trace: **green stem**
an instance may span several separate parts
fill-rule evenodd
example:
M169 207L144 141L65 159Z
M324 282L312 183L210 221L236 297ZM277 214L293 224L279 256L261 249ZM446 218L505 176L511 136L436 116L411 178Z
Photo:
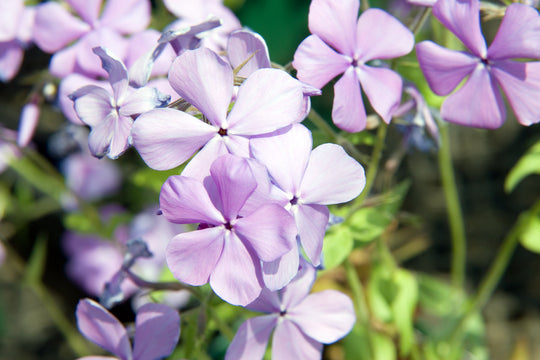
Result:
M416 35L419 30L420 30L431 14L431 7L424 7L424 8L421 15L420 14L420 18L409 27L412 32Z
M364 189L360 195L355 199L347 218L351 215L362 206L366 198L371 191L377 174L380 161L382 157L387 130L388 125L382 121L378 128L376 140L370 162L367 170L366 179L366 183Z
M317 128L325 133L329 140L329 141L337 144L342 146L348 153L358 161L362 163L368 162L366 156L358 151L355 146L342 136L334 131L330 125L325 121L323 117L319 114L312 108L306 118L313 123Z
M356 312L358 320L362 325L367 326L369 325L369 315L365 296L364 292L363 287L359 279L355 268L348 257L343 263L345 268L346 273L349 285L350 285L354 301L354 305Z
M466 244L465 231L462 212L459 200L451 156L449 133L447 124L439 122L440 140L440 148L438 153L439 167L445 197L447 205L448 218L450 229L452 246L451 277L452 285L458 289L463 289L465 279L466 257Z
M70 347L75 353L79 357L90 355L91 351L87 345L86 340L75 330L70 322L58 306L58 302L51 295L43 284L35 282L28 283L29 286L39 298L51 317L56 326L66 339Z
M461 321L460 326L473 314L481 310L489 300L501 278L504 273L517 246L521 235L534 219L540 211L540 201L537 201L532 209L520 215L516 223L507 235L502 244L495 259L492 264L487 273L481 282L477 292L468 305Z

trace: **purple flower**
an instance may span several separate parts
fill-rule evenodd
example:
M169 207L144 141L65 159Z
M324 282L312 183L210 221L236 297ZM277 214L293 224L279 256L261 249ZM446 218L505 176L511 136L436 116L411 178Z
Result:
M76 310L77 324L80 332L89 340L123 360L152 360L164 358L172 353L178 341L180 333L180 317L176 311L162 304L150 303L141 306L136 313L134 344L132 349L126 328L109 312L96 302L90 299L81 299L78 304ZM85 357L81 359L113 359L108 357Z
M412 147L422 151L428 151L438 147L439 143L439 134L437 126L430 109L427 105L424 98L415 86L411 84L404 85L404 91L411 97L399 107L394 113L393 118L402 118L403 124L398 124L398 129L404 133L403 144L402 149L407 150Z
M402 81L400 76L390 69L368 65L372 61L378 59L389 59L405 55L412 50L414 43L414 35L395 18L382 10L373 8L366 11L357 19L359 0L313 0L310 5L309 18L309 27L312 34L300 44L295 54L293 65L298 71L297 78L320 89L337 75L344 74L334 86L334 100L332 114L333 121L339 128L351 132L362 131L366 125L366 113L362 98L361 89L363 89L373 109L388 123L391 119L393 111L399 106L402 89Z
M4 171L11 161L13 161L20 157L21 155L20 151L16 145L17 133L9 129L4 128L0 124L0 173Z
M498 31L491 45L487 48L485 40L481 32L478 0L439 0L433 7L433 14L446 27L459 38L470 52L462 52L446 49L430 41L424 41L416 45L417 56L420 66L432 90L438 95L448 95L468 76L466 83L443 102L441 109L441 117L450 122L466 126L492 129L500 127L504 122L506 115L505 105L499 88L504 92L519 122L524 125L530 125L540 121L540 106L537 100L540 96L540 62L520 62L509 60L517 58L540 58L540 20L538 12L529 6L521 4L513 4L508 7Z
M22 63L25 48L32 42L32 30L35 14L35 7L24 7L24 0L10 0L0 2L0 81L6 82L12 79L17 73Z
M365 185L365 176L363 167L355 160L346 154L341 146L333 144L323 144L312 151L312 139L310 131L302 125L293 125L290 130L264 137L255 138L250 141L250 148L253 156L266 166L274 184L282 190L281 196L287 208L294 215L301 244L307 256L314 265L319 265L325 231L329 217L329 212L326 205L342 203L353 199L360 194ZM291 255L298 268L298 258Z
M202 182L196 179L184 176L171 176L163 185L160 196L160 205L164 215L170 222L183 224L200 223L198 230L177 235L171 240L167 249L167 262L171 271L177 279L191 285L198 286L209 282L215 293L227 302L237 305L245 305L251 302L260 294L262 287L261 261L271 262L290 251L295 242L296 230L292 216L280 206L275 204L261 205L254 210L245 208L258 185L248 160L234 155L223 155L214 161L210 170L210 176Z
M175 60L169 73L169 80L175 91L204 114L208 123L186 113L173 109L155 109L140 116L134 124L132 134L134 146L149 167L159 170L171 169L183 163L202 147L202 149L186 167L183 174L190 176L205 176L212 161L220 155L229 153L249 157L249 137L269 133L297 121L305 111L305 103L302 84L283 71L276 69L260 69L251 74L239 88L235 103L229 113L229 107L233 94L233 73L230 65L209 49L200 48L186 51Z
M102 59L103 67L109 74L109 82L112 88L112 95L104 88L94 85L88 85L72 93L70 97L73 101L76 112L83 122L92 128L89 138L89 148L94 156L99 157L106 155L114 160L129 147L131 130L133 123L133 118L142 113L161 105L170 99L160 94L156 89L147 87L136 89L129 87L127 69L120 60L103 48L98 47L93 50Z
M303 262L297 276L291 283L281 290L274 292L264 289L258 299L245 307L251 310L268 313L268 315L248 319L241 325L226 353L225 360L247 360L262 359L272 331L274 331L272 343L272 359L319 359L322 355L322 344L329 344L335 342L346 335L352 328L355 322L355 315L352 301L345 295L335 290L327 290L312 294L308 294L317 275L313 266Z
M38 5L33 35L35 43L45 52L54 53L49 66L50 72L54 75L62 78L74 72L81 72L90 76L104 75L103 70L92 52L93 47L102 46L112 50L118 56L123 59L127 51L127 42L121 35L132 34L144 30L149 25L151 13L150 0L108 0L100 13L102 5L102 0L85 1L79 0L65 0L80 18L75 17L72 13L58 2L49 1Z

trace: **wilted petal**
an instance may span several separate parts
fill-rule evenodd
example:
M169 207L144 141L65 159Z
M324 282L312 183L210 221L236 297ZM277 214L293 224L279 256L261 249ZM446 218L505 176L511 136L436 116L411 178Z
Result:
M24 147L28 145L34 133L39 119L39 115L40 111L39 107L34 101L29 103L25 104L22 110L20 118L19 123L18 137L17 142L20 147Z
M367 61L377 59L388 59L406 55L413 49L414 43L414 36L410 30L394 17L381 9L371 8L362 13L358 20L356 41L358 60Z
M251 31L241 29L231 33L228 39L227 50L227 56L232 67L235 69L249 59L251 59L243 65L241 69L236 75L248 78L247 77L258 69L271 67L268 49L264 40L260 35Z
M136 319L136 327L134 343L134 352L133 350L134 359L141 360L151 360L164 358L171 354L177 344L180 333L180 317L177 311L170 308L166 305L154 303L148 303L138 308Z
M227 231L226 236L225 243L221 257L210 278L211 287L218 296L231 304L245 306L257 298L262 290L262 283L260 271L260 262L250 252L243 243L233 232Z
M266 316L261 316L248 319L241 325L227 350L225 360L243 360L262 359L266 350L270 335L277 322L277 317L274 315L268 315Z
M329 216L329 211L327 207L323 205L313 205L298 205L296 208L295 219L301 244L308 258L314 266L318 266L320 263L320 256L322 251L323 241Z
M283 208L278 205L271 204L261 208L255 212L237 220L234 225L234 229L242 239L250 244L260 260L267 262L273 261L291 250L293 246L296 246L296 229L293 217Z
M302 125L294 125L287 131L281 131L270 136L254 138L250 140L250 148L254 158L258 160L266 166L275 183L283 190L291 195L296 195L300 189L300 185L306 169L312 147L312 140L311 133L307 128Z
M18 42L17 40L6 42L0 42L0 81L5 82L9 81L15 77L19 70L22 63L24 54L24 50Z
M108 0L103 11L100 21L105 25L115 30L121 34L131 34L145 30L148 26L151 19L151 3L147 0Z
M295 324L290 321L285 320L278 323L275 330L272 341L272 356L277 359L288 359L303 360L322 359L322 344L306 336Z
M433 15L449 30L457 36L472 53L479 57L484 58L487 52L484 38L481 32L480 22L479 0L439 0L433 6Z
M540 121L540 105L538 101L540 98L540 62L528 62L528 63L509 61L501 61L491 66L491 74L496 78L498 83L502 88L519 122L523 125L528 126L536 123Z
M365 175L363 167L354 159L347 154L340 145L333 144L322 144L313 150L311 154L301 187L301 198L303 203L312 204L322 204L326 205L342 203L353 199L360 194L365 185Z
M85 337L106 350L123 359L131 358L132 354L131 347L126 330L122 324L111 314L104 308L93 300L87 299L79 300L76 311L77 323L79 330Z
M530 6L523 4L515 3L507 6L503 19L496 35L488 50L488 58L491 60L496 60L516 58L540 58L540 48L538 45L540 42L540 17L537 10Z
M299 326L303 333L319 342L327 344L337 341L351 331L356 321L354 308L351 300L347 295L335 290L326 290L321 292L313 293L308 296L299 304L292 309L290 307L287 312L287 318Z
M101 59L103 69L109 73L108 80L111 85L113 89L115 99L118 104L119 97L123 95L126 90L128 86L128 77L127 70L125 66L122 61L118 58L112 52L107 49L101 46L93 48L93 52Z
M177 279L185 283L196 286L202 285L208 282L210 277L222 255L224 244L224 235L226 231L222 226L203 229L177 235L170 241L166 252L166 256L168 267Z
M451 92L459 85L462 80L474 70L479 62L479 59L467 53L450 50L440 46L430 41L424 41L416 45L416 51L419 64L422 71L430 87L434 93L440 96L448 95Z
M354 67L349 67L342 77L340 78L334 86L334 96L332 112L332 119L335 125L341 129L350 132L358 132L364 129L366 125L366 114L361 93L361 87Z
M165 216L170 222L182 224L199 223L218 225L226 223L221 213L214 206L209 198L206 190L201 182L195 179L183 176L174 175L168 178L161 188L160 197L160 208Z
M298 47L294 55L293 67L297 70L297 75L298 79L320 89L338 75L346 71L347 68L351 66L351 60L342 55L337 53L325 43L316 35L312 35L303 40Z
M210 50L205 48L199 48L199 49L186 51L174 61L169 72L169 80L172 86L179 95L199 110L215 125L221 126L226 117L233 90L233 75L229 64L222 60L217 54Z
M203 122L183 112L172 109L165 108L161 109L155 109L145 113L138 117L133 126L132 133L133 143L139 153L148 166L157 170L162 170L171 169L181 164L191 157L194 153L207 143L215 135L217 131L214 127Z
M385 122L389 123L395 110L399 107L402 91L402 79L397 73L389 69L367 66L363 66L357 69L357 75L361 85L374 110L378 113Z
M222 212L228 222L235 219L248 198L256 188L257 184L247 161L240 157L232 155L223 155L215 160L210 168L210 172L219 192Z
M76 56L77 64L86 74L90 74L94 76L107 76L99 57L94 53L93 49L96 47L106 48L109 55L113 53L116 59L121 59L125 58L128 43L127 40L117 33L109 28L103 28L103 27L91 31L82 37L77 44L78 48ZM111 82L112 85L116 80L116 79Z
M97 126L103 122L114 110L112 102L112 98L109 92L103 88L95 85L87 85L77 90L73 93L69 95L70 99L74 102L74 108L79 118L86 124L90 126Z
M282 70L274 69L260 69L252 74L239 88L236 102L227 119L229 128L232 134L252 135L268 133L291 124L297 120L304 111L304 98L302 84Z
M341 53L353 57L354 55L356 27L359 7L359 1L355 0L342 0L337 2L330 0L313 0L310 6L308 19L310 32L318 36L325 42Z
M441 116L444 120L461 125L482 128L492 129L500 127L505 120L506 114L504 102L496 83L491 77L484 65L480 64L473 72L465 84L458 90L447 98L442 105L441 110Z
M36 12L33 35L34 41L39 48L48 53L53 53L61 49L74 40L79 38L91 29L89 25L73 16L58 2L47 2L39 5Z

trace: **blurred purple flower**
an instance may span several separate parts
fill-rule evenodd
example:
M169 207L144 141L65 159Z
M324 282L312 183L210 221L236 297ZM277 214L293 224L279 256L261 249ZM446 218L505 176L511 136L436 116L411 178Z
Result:
M32 30L34 23L35 11L35 7L24 7L24 0L0 1L0 81L5 82L10 81L17 73L22 63L25 48L29 46L32 41Z
M437 125L431 113L431 109L427 105L425 100L416 87L411 84L404 85L404 92L411 97L402 104L394 113L393 117L402 119L404 123L398 125L398 129L404 133L403 144L404 151L412 147L425 152L433 149L437 149L439 144L439 134Z
M200 223L198 230L177 235L171 241L167 249L167 263L171 271L177 279L191 285L198 286L209 282L214 292L224 300L234 305L246 305L258 296L263 286L260 261L272 262L291 250L295 242L296 230L292 216L280 206L275 204L262 205L248 213L244 208L257 187L257 181L251 169L247 159L232 155L223 155L214 161L210 170L210 176L205 179L203 183L196 179L184 176L170 176L163 186L160 195L160 206L164 216L171 222L181 224Z
M76 112L83 122L92 128L89 138L89 148L94 156L99 157L106 155L110 158L115 159L125 151L130 145L131 128L135 117L144 112L163 105L170 98L161 94L154 88L145 87L137 89L129 88L127 69L121 61L104 48L98 47L93 50L102 60L103 67L109 74L109 82L113 90L112 95L104 88L94 85L88 85L72 93L70 97L73 101Z
M346 295L335 290L327 290L308 294L316 277L316 270L309 264L303 261L297 275L290 284L281 290L274 292L264 289L259 297L253 302L245 307L250 310L268 313L268 315L248 319L240 327L229 347L226 354L225 360L254 360L263 358L272 331L274 331L272 343L272 359L320 359L322 355L322 344L329 344L337 341L351 331L356 319L352 302Z
M208 123L186 113L173 109L155 109L140 116L134 124L132 134L134 146L149 167L159 170L171 169L181 164L191 157L197 150L202 149L186 167L183 174L198 178L206 176L210 165L214 159L221 155L229 153L249 157L249 137L269 133L298 121L305 110L305 103L302 84L283 71L276 69L261 69L256 71L240 86L235 103L229 113L229 106L233 93L233 72L229 64L222 60L217 54L206 48L186 51L175 60L169 73L169 81L179 95L202 112Z
M540 96L540 62L526 62L509 60L519 58L540 58L540 18L537 10L522 4L511 4L507 9L495 38L488 49L481 31L478 0L439 0L433 7L433 15L460 40L470 52L462 52L446 49L430 41L424 41L416 45L417 56L420 66L433 92L442 96L452 93L443 103L441 109L441 116L444 120L461 125L491 129L501 127L507 114L499 86L505 94L519 122L524 125L530 125L540 121L540 104L537 100ZM467 82L455 92L451 92L468 76Z
M6 256L6 251L4 246L0 240L0 267L1 267L5 260Z
M300 242L305 253L309 259L315 266L319 265L325 232L329 218L329 211L326 205L342 203L353 199L360 194L365 185L365 176L363 167L346 153L341 146L333 144L323 144L312 150L312 139L310 131L302 125L296 123L290 130L277 132L268 136L250 139L250 147L253 157L266 166L274 184L281 189L281 203L294 215ZM298 248L294 247L293 253L271 264L265 264L269 269L283 266L287 269L294 268L295 272L298 267L299 253ZM268 272L279 281L279 276L284 276L288 271L283 274L275 269ZM288 264L279 264L286 261Z
M223 0L164 0L164 4L168 10L180 19L167 27L173 30L182 29L192 25L201 23L211 17L218 17L221 21L221 26L207 33L202 39L203 43L202 46L209 48L217 52L225 50L227 42L227 38L230 33L241 28L241 24L232 11L223 4Z
M123 59L128 50L128 43L121 35L132 34L145 30L150 21L151 9L149 0L108 0L104 6L101 14L102 0L83 1L79 0L65 0L80 18L75 17L72 13L58 2L48 1L37 6L37 10L33 35L36 45L46 52L54 54L51 60L49 68L52 75L62 78L74 72L81 73L93 77L106 74L92 52L93 47L102 46L112 50L118 56Z
M85 337L97 345L110 352L122 360L152 360L164 358L172 353L178 341L180 333L180 317L178 312L163 304L149 303L142 306L138 309L135 324L135 334L132 348L126 328L109 312L99 304L90 299L81 299L77 306L76 313L78 329ZM97 359L114 359L109 357L88 356L81 358L86 360Z
M372 8L364 11L358 19L359 0L313 0L310 5L309 18L309 27L312 34L300 44L294 56L293 66L298 70L297 76L299 80L320 89L336 76L343 74L334 86L334 98L332 118L337 127L350 132L362 131L366 125L366 113L362 98L362 88L373 108L387 124L391 119L393 111L399 106L402 89L402 78L390 69L368 65L369 62L378 59L389 59L405 55L411 51L414 45L414 35L395 18L383 10Z
M7 129L0 125L0 173L4 171L11 161L16 159L21 156L20 151L16 145L17 136L17 132Z

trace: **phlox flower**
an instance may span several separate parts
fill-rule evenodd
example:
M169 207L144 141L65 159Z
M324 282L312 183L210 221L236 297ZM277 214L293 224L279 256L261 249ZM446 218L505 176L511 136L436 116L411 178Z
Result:
M302 262L300 269L291 283L281 290L272 292L265 288L259 297L253 302L245 307L251 310L269 314L251 318L242 324L229 347L225 356L225 360L254 360L263 358L270 336L273 330L272 351L272 359L303 359L308 360L321 358L323 345L335 342L346 335L352 328L356 320L352 302L346 295L335 290L325 290L320 292L308 294L316 277L316 271L309 263Z
M103 67L109 74L108 80L112 88L112 95L104 88L94 85L88 85L79 89L70 95L77 113L83 122L91 127L91 132L89 136L89 149L95 157L102 157L106 155L114 160L129 147L131 130L135 116L164 104L169 98L160 94L156 89L147 87L136 89L129 87L127 69L121 61L104 48L98 47L93 50L102 59Z
M128 50L128 45L123 35L132 34L142 31L149 25L151 14L150 0L107 0L102 10L102 0L66 0L66 2L80 18L76 16L58 2L50 1L38 5L36 15L33 35L36 45L45 52L54 53L49 66L49 70L53 75L62 78L74 72L83 73L89 76L95 76L104 74L99 62L92 52L93 47L102 46L112 50L119 58L124 59L125 55Z
M200 48L186 51L175 60L169 73L170 84L180 96L198 109L204 115L208 123L186 113L170 108L153 110L141 115L134 124L132 134L133 144L148 166L157 170L171 169L181 164L191 157L197 150L202 149L186 167L183 173L188 176L205 176L212 161L219 156L228 153L249 157L249 137L269 133L298 121L305 112L305 103L302 84L283 71L276 69L261 69L254 72L240 86L234 105L229 113L229 106L234 93L233 72L230 65L209 49Z
M481 32L478 0L439 0L433 7L433 15L447 28L461 40L469 52L454 51L442 47L430 41L424 41L416 45L417 56L421 68L431 89L438 95L448 95L467 77L465 84L445 99L441 108L441 116L444 120L461 125L491 129L500 127L504 122L506 115L505 105L499 87L503 91L519 122L524 125L530 125L540 121L540 104L537 100L540 96L540 62L524 62L510 60L518 58L540 58L540 20L538 12L531 7L523 4L513 4L508 7L493 42L488 48Z
M24 0L10 0L0 2L0 81L5 82L10 81L18 72L23 60L24 52L25 48L29 46L32 41L32 30L35 14L35 7L24 7Z
M88 339L99 346L115 355L116 357L107 357L87 356L79 360L113 359L130 360L152 360L164 358L172 353L178 341L180 333L180 316L176 311L163 304L147 303L138 309L135 322L135 334L132 348L126 328L119 322L117 318L96 302L90 299L81 299L78 304L76 310L77 323L79 331Z
M373 8L366 10L358 18L359 0L313 0L310 5L309 18L309 28L312 34L300 44L294 56L293 67L298 70L297 75L299 80L320 89L336 76L343 74L334 86L334 99L332 113L333 122L341 129L351 132L362 131L366 125L366 113L363 102L361 89L365 93L373 109L388 123L391 119L393 111L399 106L402 89L402 79L398 74L388 68L371 66L370 61L389 59L405 55L411 51L414 45L413 33L391 15L382 10Z
M216 159L212 164L209 176L202 182L197 179L184 176L170 176L163 186L160 195L160 207L166 219L179 224L200 223L198 230L177 235L169 243L166 256L168 267L178 280L191 285L198 286L209 282L214 292L224 300L235 305L245 305L253 301L260 293L263 287L261 261L271 262L290 251L295 243L296 230L292 216L281 206L273 204L246 207L259 185L249 163L251 160L228 154Z
M312 150L312 139L310 131L301 124L294 124L291 129L280 131L268 136L260 137L251 139L250 146L252 156L266 166L271 177L273 184L280 188L280 192L274 192L274 197L281 199L280 203L293 214L297 226L300 243L310 261L315 265L319 265L325 232L329 218L329 211L326 205L341 203L350 201L360 194L365 185L365 175L363 167L346 153L341 146L333 144L323 144ZM299 255L298 247L294 247L292 252L276 262L264 265L269 268L275 268L270 273L274 274L275 280L279 282L279 277L290 273L289 269L294 268L291 279L298 267ZM275 270L279 267L280 271Z

